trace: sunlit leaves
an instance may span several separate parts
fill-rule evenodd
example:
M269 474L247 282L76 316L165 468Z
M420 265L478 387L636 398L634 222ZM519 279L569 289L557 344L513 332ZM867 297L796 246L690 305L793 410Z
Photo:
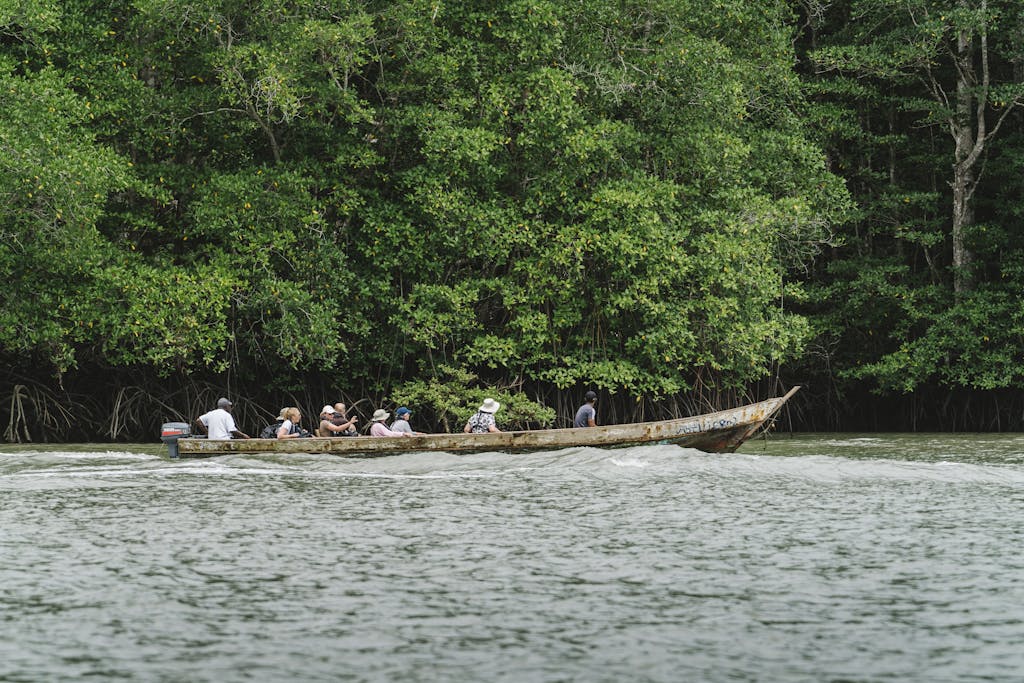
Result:
M64 312L59 337L98 363L267 373L315 370L368 380L379 391L421 375L436 375L440 384L406 385L442 411L470 409L451 405L446 390L459 386L472 394L492 384L517 401L512 381L571 388L583 384L635 396L665 396L685 390L701 376L733 386L762 376L768 366L797 352L806 329L780 306L785 267L812 252L845 201L800 124L783 3L756 8L737 2L487 2L441 3L412 0L370 6L357 2L239 2L235 0L136 0L115 8L83 8L63 59L69 71L48 73L61 102L53 129L102 131L102 144L85 134L79 142L93 170L79 175L95 202L59 209L94 229L88 253L92 299ZM59 175L59 155L37 163L46 190ZM524 404L507 414L542 423L551 419ZM8 138L16 149L30 149L36 138ZM35 103L25 100L16 116L32 116ZM92 31L101 37L94 50L84 38ZM120 310L109 304L117 298L132 300Z

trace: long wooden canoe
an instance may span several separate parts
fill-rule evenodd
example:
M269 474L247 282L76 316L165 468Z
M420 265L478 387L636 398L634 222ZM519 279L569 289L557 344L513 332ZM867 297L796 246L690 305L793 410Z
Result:
M327 454L357 457L369 457L432 451L455 453L490 452L524 452L579 447L613 448L656 443L669 443L713 453L732 451L763 428L767 428L774 415L800 387L794 387L786 395L728 410L697 416L653 422L577 428L518 431L478 434L433 434L411 437L335 437L331 438L210 440L205 438L185 437L176 440L178 456L185 458L200 458L229 454L287 453Z

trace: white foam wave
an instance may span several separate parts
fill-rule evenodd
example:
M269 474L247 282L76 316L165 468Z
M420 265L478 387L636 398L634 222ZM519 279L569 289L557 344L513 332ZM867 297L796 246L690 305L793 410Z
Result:
M889 459L855 459L832 456L762 456L743 454L710 458L710 468L733 476L767 476L796 478L828 482L877 480L964 483L1024 484L1024 468L1015 464L981 464L949 461L927 462Z
M159 460L160 456L152 454L113 450L101 451L58 451L23 450L19 451L0 451L0 459L10 459L39 458L51 461L55 459L75 461L102 460L109 460L113 459L138 461Z
M644 460L636 458L610 458L609 461L617 467L646 468L650 466L650 463Z
M755 481L776 478L825 482L864 481L877 480L986 483L1015 486L1024 485L1024 462L964 462L949 458L929 461L873 456L875 442L889 443L882 439L850 439L871 444L872 451L856 457L827 453L833 440L817 441L806 453L779 455L764 453L712 454L668 445L643 446L612 451L590 448L573 448L530 454L485 453L462 455L447 453L421 453L362 459L318 455L272 456L228 456L202 460L172 461L157 455L111 450L106 451L56 452L30 451L0 454L0 480L57 479L106 481L178 476L223 477L281 477L403 479L416 480L481 479L505 476L585 476L645 478L695 475Z

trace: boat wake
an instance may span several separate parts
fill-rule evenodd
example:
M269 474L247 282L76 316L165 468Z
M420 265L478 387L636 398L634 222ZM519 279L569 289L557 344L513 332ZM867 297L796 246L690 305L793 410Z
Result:
M474 479L501 477L633 479L694 477L749 482L785 479L827 484L881 481L1006 484L1024 485L1024 464L1011 460L1004 462L965 462L958 460L924 461L887 456L886 448L878 448L877 457L850 457L827 454L776 455L744 453L732 454L711 454L670 445L653 445L610 450L582 447L526 454L484 453L465 455L432 452L370 458L350 458L319 454L234 455L202 460L171 461L159 455L126 451L0 451L0 488L24 486L31 478L57 487L59 479L69 486L124 485L132 480L174 477L269 477L391 479Z

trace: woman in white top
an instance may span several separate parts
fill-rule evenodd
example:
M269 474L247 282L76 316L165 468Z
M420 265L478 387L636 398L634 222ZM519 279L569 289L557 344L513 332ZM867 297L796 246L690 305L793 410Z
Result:
M295 438L301 436L301 432L297 428L301 418L301 414L298 408L294 407L288 407L283 412L284 421L278 429L277 434L277 439Z

